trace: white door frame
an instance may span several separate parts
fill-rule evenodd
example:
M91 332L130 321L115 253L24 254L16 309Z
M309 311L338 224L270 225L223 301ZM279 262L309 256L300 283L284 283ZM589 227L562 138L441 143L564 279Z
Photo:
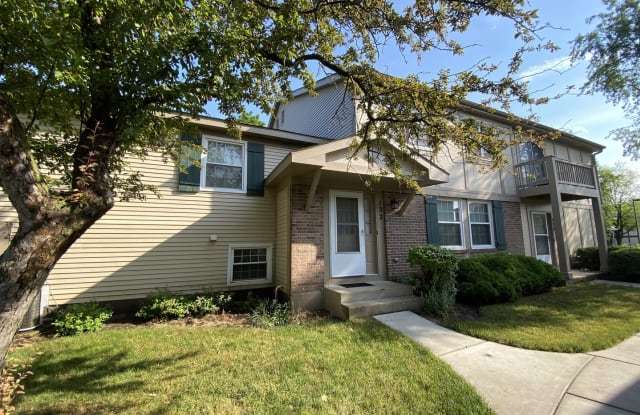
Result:
M330 257L331 277L341 277L360 276L366 274L366 250L364 224L364 207L363 192L357 191L330 190L330 208L329 215L330 223L329 227L330 247ZM358 200L359 252L347 252L339 253L337 250L337 231L336 200L337 197L353 198Z
M551 237L547 213L542 211L531 211L531 229L533 237L533 245L536 258L545 262L552 264L553 260L552 261ZM549 253L545 255L539 255L536 236L547 236L548 251ZM546 234L540 234L536 233L535 225L534 220L534 215L539 215L544 217Z

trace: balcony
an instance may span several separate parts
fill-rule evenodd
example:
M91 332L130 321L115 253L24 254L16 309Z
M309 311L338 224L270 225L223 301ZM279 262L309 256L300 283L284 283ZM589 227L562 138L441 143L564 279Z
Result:
M596 171L593 166L571 162L551 156L514 165L516 186L519 196L524 197L536 196L558 191L562 196L563 200L579 199L589 197L599 197L599 192Z

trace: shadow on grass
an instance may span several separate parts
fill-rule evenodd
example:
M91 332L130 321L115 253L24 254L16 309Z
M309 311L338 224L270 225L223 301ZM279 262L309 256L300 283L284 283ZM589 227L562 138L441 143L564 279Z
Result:
M36 409L26 408L19 413L40 414L65 413L118 413L131 408L131 402L121 401L107 401L98 398L105 395L118 396L128 396L132 393L142 393L150 380L142 378L144 373L166 370L171 379L185 376L181 363L189 360L200 354L195 352L170 355L161 358L141 357L122 351L116 351L110 348L73 347L54 354L50 352L39 355L31 362L31 370L36 374L27 380L25 388L30 401L38 401L40 397L48 400L38 404ZM74 401L56 401L55 396L75 397ZM22 399L16 401L19 407ZM131 375L138 372L141 376ZM167 379L157 379L162 381Z

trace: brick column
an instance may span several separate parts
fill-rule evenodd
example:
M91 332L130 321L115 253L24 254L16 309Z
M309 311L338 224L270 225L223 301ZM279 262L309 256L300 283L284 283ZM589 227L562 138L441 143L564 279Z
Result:
M516 202L503 202L504 224L505 237L508 251L515 254L525 255L523 225L521 215L520 203Z
M316 192L315 198L309 210L305 210L305 205L309 189L307 185L293 185L291 195L291 300L295 308L313 309L322 308L322 294L324 286L325 269L324 212L323 203L324 196L321 191Z
M384 213L384 224L387 270L387 278L394 280L409 276L418 270L409 265L407 261L408 252L411 248L427 244L426 235L425 202L423 196L416 195L402 216L394 213L390 203L394 199L401 203L407 195L392 193L385 193L383 197Z

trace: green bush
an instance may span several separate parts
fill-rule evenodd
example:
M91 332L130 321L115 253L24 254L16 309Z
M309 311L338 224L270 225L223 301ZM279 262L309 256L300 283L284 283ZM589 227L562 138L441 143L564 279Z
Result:
M183 318L188 317L201 317L205 315L215 313L226 307L228 307L232 299L231 295L227 293L220 293L208 295L199 295L194 297L184 296L176 296L166 293L159 293L148 298L144 304L135 315L138 319L149 320L155 319L163 321Z
M412 280L417 292L424 298L426 311L439 316L445 316L450 310L455 303L456 293L456 281L455 277L458 266L458 259L450 250L433 245L428 245L414 248L409 251L408 258L409 263L414 266L420 267L422 273L415 276Z
M220 309L216 303L215 298L210 296L197 296L194 300L190 302L188 307L189 315L196 317L200 317L209 314L217 313Z
M476 306L514 301L522 296L533 295L549 291L553 287L565 285L565 281L561 273L555 267L531 257L504 253L478 255L463 259L459 263L459 268L457 280L457 298L459 302Z
M190 301L185 296L173 296L165 293L162 293L151 296L136 314L136 317L145 320L157 319L161 321L184 318L189 314Z
M256 306L250 314L249 318L252 324L259 327L268 328L286 325L289 323L290 315L289 307L287 303L280 303L275 300L264 299L258 302Z
M640 282L640 246L619 246L609 251L609 274L612 279L621 280L632 282Z
M100 330L104 324L113 314L112 310L105 306L92 302L93 303L72 304L67 306L55 313L54 318L53 325L57 334L63 336L74 335L86 332L92 332Z
M600 267L599 249L595 247L578 248L573 259L574 267L578 269L585 269L594 271L598 271Z

